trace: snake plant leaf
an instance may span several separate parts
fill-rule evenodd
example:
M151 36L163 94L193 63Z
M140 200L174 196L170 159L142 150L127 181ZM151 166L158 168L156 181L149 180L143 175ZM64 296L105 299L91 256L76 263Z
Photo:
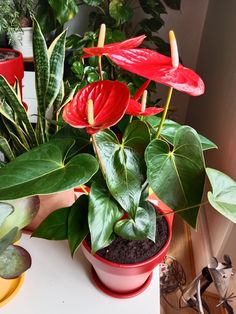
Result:
M46 110L45 109L44 101L49 79L49 60L47 50L47 46L39 25L36 19L33 19L33 51L35 63L34 65L35 69L35 79L37 99L37 106L38 114L36 130L38 140L41 144L45 140L44 127L43 127L45 122L41 119L44 119Z
M94 182L91 187L89 203L88 221L91 238L92 251L95 252L100 249L106 246L113 232L113 228L115 223L123 216L123 212L120 208L118 203L113 199L108 190L105 183L101 184L98 182Z
M0 256L0 277L4 278L5 279L11 279L16 278L19 276L29 268L30 268L31 264L31 258L28 252L23 248L19 246L13 245L9 245Z
M146 123L138 120L134 121L128 125L124 134L123 140L123 144L124 146L132 148L136 151L142 156L143 156L145 150L150 141L150 135L148 127Z
M14 160L15 158L14 154L7 140L2 136L0 136L0 150L5 156L9 161Z
M65 54L65 46L66 34L66 30L63 32L54 40L49 48L48 52L49 58L49 69L50 67L49 78L48 83L45 95L44 104L46 112L51 107L55 100L61 88L62 83L63 79L64 64Z
M13 213L14 209L14 208L11 204L4 202L0 202L0 227L1 225L8 216Z
M98 164L96 160L93 156L86 154L79 154L72 158L67 163L65 160L67 155L74 143L74 141L70 139L54 139L21 155L13 161L9 163L3 168L0 169L0 174L1 178L0 185L0 199L14 199L32 195L43 194L49 194L67 190L86 183L98 170Z
M71 253L71 254L73 258L74 254L83 240L87 235L89 233L88 220L88 196L86 195L81 195L71 207L68 219L68 240Z
M169 119L166 119L164 123L163 127L161 131L161 137L162 137L172 145L173 145L174 141L174 138L177 131L181 126L181 125L176 122ZM202 145L202 150L214 149L218 147L211 141L202 135L198 134ZM153 127L156 131L160 123L161 119L161 118L156 116L153 116L149 117L145 117L145 121L151 124L152 128Z
M14 90L9 84L4 77L0 75L0 96L4 97L9 105L10 105L14 113L17 117L17 121L19 122L20 126L25 132L29 137L31 141L33 144L37 144L37 142L34 130L30 122L26 111L19 99Z
M207 195L210 203L217 211L230 220L234 223L236 223L236 182L231 178L225 174L217 170L210 168L206 168L206 172L211 184L213 191L211 192L209 191Z
M138 155L132 148L124 146L124 144L120 144L115 134L109 130L101 131L94 135L97 147L98 154L104 169L108 188L113 197L117 200L121 207L129 213L132 218L134 216L139 203L141 192L141 185L143 180L143 176L141 167L141 163Z
M55 0L49 0L48 2L55 12L56 18L60 24L61 25L65 24L68 21L74 18L74 17L77 13L79 10L79 5L78 5L76 0L59 0L61 1Z
M0 237L0 256L1 254L7 247L13 243L17 235L19 229L16 227L14 227L14 228L10 230L7 234L2 237Z
M157 196L171 208L174 210L179 210L191 207L191 209L180 212L179 215L190 225L195 228L197 220L198 210L198 206L201 202L204 184L205 174L205 164L200 140L196 131L190 127L186 126L182 126L177 130L174 140L174 146L172 151L167 143L161 140L153 140L146 149L145 156L147 167L147 175L150 186Z
M149 217L150 219L148 212L144 209L140 207L138 207L136 211L135 218L135 219L130 218L121 220L116 223L114 228L114 232L118 235L128 240L141 240L146 239L149 233Z
M54 211L48 215L32 234L32 237L45 238L43 239L54 240L65 240L67 239L68 229L68 219L71 207L65 207Z
M36 195L32 197L24 198L21 199L11 200L4 201L14 208L14 211L9 215L8 216L1 225L0 232L0 237L4 236L6 234L12 229L16 226L19 230L22 229L30 223L37 213L39 208L39 199Z

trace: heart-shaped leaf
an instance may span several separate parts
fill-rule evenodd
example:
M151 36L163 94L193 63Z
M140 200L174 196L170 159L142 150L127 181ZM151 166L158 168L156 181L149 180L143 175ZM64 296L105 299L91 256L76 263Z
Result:
M49 194L67 190L85 183L98 171L98 164L95 158L88 154L78 154L66 163L65 160L68 153L73 145L74 141L67 139L55 139L21 155L13 161L9 163L3 168L0 169L0 174L1 178L0 185L0 200L17 198L39 194Z
M161 137L162 137L171 144L173 145L175 136L176 133L181 126L181 125L174 121L167 119L166 119L164 123L163 127L161 131ZM205 150L217 148L217 146L211 141L205 137L199 134L198 134L202 145L202 149ZM161 119L160 117L153 116L151 117L145 117L145 121L146 121L151 124L152 128L153 127L156 131L160 123Z
M81 195L77 200L71 207L68 220L68 238L71 254L73 258L73 256L78 247L89 232L88 223L88 196L86 195Z
M148 238L154 242L155 242L156 232L156 211L153 205L149 202L143 202L142 205L143 208L145 209L149 216L149 229L147 237Z
M44 220L32 234L33 237L44 238L44 239L53 240L63 240L67 239L68 231L68 219L70 211L70 207L65 207L67 208L61 208L52 212L52 213L47 216Z
M136 211L135 219L130 218L121 220L116 223L114 229L115 233L125 239L130 240L141 240L147 238L147 237L149 233L149 219L150 217L148 212L144 209L140 207L138 207Z
M115 134L109 130L98 132L95 137L98 153L104 168L108 188L114 198L118 201L122 208L128 212L132 218L135 213L140 200L141 190L141 185L143 180L143 176L141 167L141 163L137 153L131 148L119 143L119 142Z
M206 168L206 172L211 184L213 191L208 193L208 199L211 205L219 212L234 223L236 223L236 182L228 176L221 172L217 170L210 168Z
M198 206L201 202L204 184L205 174L205 167L201 144L198 135L195 130L187 126L183 126L178 129L175 136L173 145L175 146L172 151L167 143L161 140L153 140L146 149L145 156L147 167L147 176L151 187L157 196L171 208L174 210L178 210L193 207L190 210L181 212L180 215L193 227L195 227L198 213Z
M31 264L31 258L28 252L23 248L19 246L11 245L4 250L0 256L0 277L7 279L11 279L15 278L19 276L29 268L30 268Z
M39 208L39 200L38 196L35 196L31 197L14 200L9 200L5 202L9 203L14 209L14 210L4 221L1 226L0 231L0 237L1 237L7 233L15 227L16 227L20 230L30 223L37 213Z
M13 213L14 209L14 208L11 204L3 202L0 202L0 227L1 225L8 216L12 213Z
M138 120L136 120L131 123L130 123L126 129L123 139L123 145L127 147L133 148L136 151L142 155L143 155L146 148L150 141L150 135L148 127L146 123Z
M98 181L93 183L91 187L89 205L89 210L88 219L91 238L92 247L92 251L95 252L100 249L106 246L113 232L114 224L123 216L123 211L119 207L118 203L113 199L106 187L106 183L102 181Z

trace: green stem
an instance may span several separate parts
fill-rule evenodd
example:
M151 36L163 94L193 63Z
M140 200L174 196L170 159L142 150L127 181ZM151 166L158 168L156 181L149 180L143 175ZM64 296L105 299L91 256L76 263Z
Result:
M167 113L169 108L171 98L173 90L172 86L171 88L170 86L168 93L167 99L164 109L160 123L156 134L156 139L158 139L160 135L164 122L166 118Z
M133 116L130 116L129 124L130 123L131 123L133 119Z
M102 162L98 148L95 137L94 135L91 135L94 148L96 154L101 168L101 170L105 179L106 176L103 164L102 163Z
M174 214L185 211L189 209L196 208L194 207L199 207L204 205L209 204L209 201L205 201L205 202L198 204L193 205L182 209L176 210L172 212L165 213L160 215L160 217L165 216L172 214Z

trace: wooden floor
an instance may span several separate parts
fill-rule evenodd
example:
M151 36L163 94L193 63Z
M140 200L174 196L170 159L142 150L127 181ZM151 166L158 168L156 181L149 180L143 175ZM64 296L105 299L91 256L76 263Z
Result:
M194 267L194 263L191 245L191 238L189 229L182 221L182 220L177 217L175 217L173 229L173 236L171 246L167 254L175 258L182 266L185 272L186 276L187 283L191 282L191 281L195 276ZM171 307L166 303L161 296L161 314L173 314L180 313L185 314L198 313L193 310L189 308L184 309L180 310L177 310ZM226 312L221 308L216 308L218 301L216 297L208 294L204 297L211 311L211 314L223 314ZM175 292L167 296L169 302L174 305L178 306L178 299Z

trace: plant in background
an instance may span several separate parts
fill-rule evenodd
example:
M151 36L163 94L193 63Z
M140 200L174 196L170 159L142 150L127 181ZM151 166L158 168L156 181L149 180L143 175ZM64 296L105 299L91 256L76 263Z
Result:
M29 253L23 248L14 243L19 240L21 236L21 231L25 226L29 224L37 213L39 206L39 201L38 197L34 196L28 198L9 201L4 202L0 202L0 277L6 279L11 279L15 278L19 276L28 269L31 265L31 258Z
M86 86L78 92L74 98L64 107L63 117L66 122L79 130L84 128L90 136L94 151L90 153L97 158L99 165L99 171L88 182L91 191L79 197L71 207L60 209L49 215L33 234L34 236L57 240L68 239L72 255L89 232L90 234L92 251L94 252L107 246L118 236L130 240L150 239L155 242L156 228L156 217L161 218L147 200L150 187L155 194L179 215L192 227L196 227L198 212L200 207L203 203L202 198L206 173L214 190L208 193L208 201L218 211L232 221L236 223L236 207L235 198L236 182L221 172L210 168L206 168L203 154L205 150L216 148L215 144L199 134L191 127L178 125L166 118L173 89L185 92L194 96L200 96L204 91L204 85L200 77L193 71L179 64L177 46L173 33L169 33L172 50L172 58L167 57L149 49L137 48L140 43L140 37L131 39L118 44L103 46L102 38L106 37L102 31L98 47L85 49L85 57L96 55L99 59L101 80ZM103 55L123 68L146 77L147 81L135 94L131 100L128 86L122 82L102 79L101 59ZM169 86L169 93L164 109L159 108L159 112L163 111L161 119L156 116L156 108L146 109L146 94L145 90L151 79ZM122 118L125 114L132 115L123 134L116 134L112 129ZM16 160L0 171L0 175L5 174L9 180L10 170L17 167L20 163ZM0 185L0 195L3 190L11 197L15 188L5 183ZM31 194L33 189L29 189L26 193Z

